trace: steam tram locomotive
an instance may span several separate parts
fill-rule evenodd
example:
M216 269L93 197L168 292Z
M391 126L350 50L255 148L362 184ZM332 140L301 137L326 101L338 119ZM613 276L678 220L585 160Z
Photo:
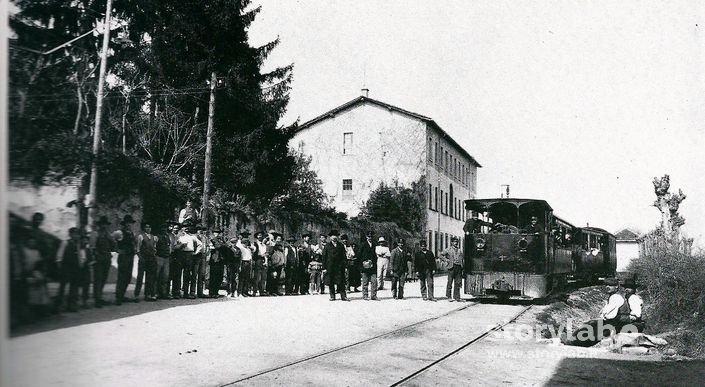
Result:
M478 297L496 298L541 299L557 288L570 281L594 282L601 278L613 276L616 270L616 238L607 231L592 227L577 227L553 214L553 210L545 200L497 198L465 200L465 209L482 214L487 220L480 230L468 230L465 235L464 245L465 273L465 293ZM535 216L537 225L531 233L525 229Z

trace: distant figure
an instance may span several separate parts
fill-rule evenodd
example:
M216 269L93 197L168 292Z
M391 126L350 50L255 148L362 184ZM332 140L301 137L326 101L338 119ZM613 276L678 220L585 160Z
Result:
M156 293L157 289L156 283L157 265L157 245L159 237L152 233L152 227L150 223L143 222L141 226L142 232L137 237L138 270L134 295L136 300L139 300L140 292L144 278L145 289L144 296L145 301L157 301Z
M308 266L308 272L310 276L309 287L309 294L320 294L321 278L322 268L322 264L320 256L316 254L314 254Z
M391 252L384 238L385 237L380 236L378 240L378 245L375 249L375 253L377 257L377 272L378 290L384 290L384 279L386 274L389 269L389 260L391 256Z
M348 234L343 234L340 238L345 247L346 253L347 262L346 269L346 288L349 292L352 288L352 291L357 292L360 290L358 288L361 284L361 278L360 272L358 267L358 263L355 250L351 244L347 235Z
M464 261L462 253L458 246L459 244L457 237L453 236L451 239L451 246L447 248L439 254L449 267L446 291L447 300L451 302L456 301L461 301L460 296L460 288L462 280ZM453 292L451 297L451 288Z
M310 242L311 233L304 233L302 236L302 240L297 249L297 255L299 259L298 275L299 283L299 290L300 294L309 294L309 281L310 277L308 271L308 267L312 257L312 250Z
M540 233L544 230L543 229L538 223L538 219L536 216L532 216L529 225L527 225L523 230L522 228L522 233L529 234L536 234Z
M299 292L299 283L300 283L298 270L299 266L299 259L297 251L295 247L296 238L292 236L286 239L284 246L285 266L285 294L292 295Z
M323 253L323 270L328 273L330 290L330 301L335 301L335 296L336 290L340 295L342 301L349 301L347 297L345 286L345 267L347 259L344 245L338 239L338 230L333 230L329 232L330 241L326 246Z
M100 308L104 305L103 294L104 285L107 280L111 264L112 256L112 252L117 250L115 241L110 234L107 228L110 223L106 216L101 216L95 225L98 230L94 250L95 265L94 266L94 284L93 288L95 307Z
M377 257L375 251L376 248L373 241L373 236L372 232L367 232L366 239L360 246L357 253L360 268L363 297L364 301L368 299L368 286L370 291L371 300L377 300L376 294L378 285L377 280Z
M431 251L427 249L427 244L425 240L419 241L420 249L415 255L414 263L420 284L421 295L423 300L436 301L434 297L434 282L433 277L436 267L435 256Z
M399 238L397 242L397 247L391 252L390 265L390 274L392 278L391 289L393 299L404 300L404 286L408 272L408 264L412 259L411 252L406 249L405 245L405 241L403 238Z
M478 218L478 212L472 211L471 218L467 220L463 228L466 236L472 233L482 233L482 226L493 226L493 224L489 222L484 221Z
M124 217L121 223L121 232L117 239L118 263L118 275L116 287L116 305L121 305L125 299L125 294L128 286L131 281L134 262L134 257L136 253L137 245L136 238L131 228L135 222L131 215L127 213Z
M69 230L69 239L62 242L60 247L57 253L56 260L58 264L60 276L60 282L58 294L56 300L56 310L60 312L63 302L66 285L69 284L68 305L67 310L70 312L77 312L77 305L78 289L81 284L82 278L81 265L79 253L81 239L79 229L72 226Z
M191 222L193 225L197 222L199 215L197 210L192 207L192 200L187 200L184 208L180 212L179 217L179 221L182 225L186 222Z
M247 229L240 232L238 240L235 246L239 249L241 258L237 293L245 297L254 296L250 289L256 289L253 285L253 269L253 255L255 252L255 247L251 245L251 241L249 239L250 233ZM236 270L236 268L230 266L226 266L227 271L226 273L229 277L231 271Z

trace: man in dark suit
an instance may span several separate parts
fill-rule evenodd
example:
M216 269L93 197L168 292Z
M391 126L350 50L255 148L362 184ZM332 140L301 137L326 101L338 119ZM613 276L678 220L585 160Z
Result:
M434 297L434 280L433 276L436 269L435 255L431 251L427 249L427 244L425 240L419 241L420 249L417 253L416 251L414 262L420 284L420 289L423 300L436 301Z
M377 300L376 291L377 293L377 278L376 274L377 270L377 257L375 251L375 245L373 241L373 236L372 232L367 232L366 239L358 248L357 257L359 261L359 265L362 278L362 285L363 299L368 301L368 286L371 286L370 292L371 300Z
M293 237L289 237L286 241L284 245L285 267L285 294L290 295L298 293L299 277L298 273L299 263L299 258L297 254L297 251L294 246L296 239Z
M391 289L393 298L400 300L404 298L404 286L408 272L408 264L412 259L411 254L405 247L405 240L402 238L398 238L397 247L391 252L390 267L390 273L392 277L392 282Z
M330 301L334 301L335 297L336 287L341 296L341 300L345 301L349 301L346 294L345 283L345 269L347 262L345 247L338 239L339 234L337 230L333 230L329 232L330 241L323 251L323 270L328 276L330 284Z

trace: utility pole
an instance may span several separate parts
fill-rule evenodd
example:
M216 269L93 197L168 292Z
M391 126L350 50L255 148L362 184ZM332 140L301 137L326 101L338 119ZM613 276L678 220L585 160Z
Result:
M215 70L211 74L209 109L207 129L204 175L204 184L201 217L202 224L205 228L208 224L208 208L210 181L211 157L214 114L215 102L215 92L217 81Z
M506 188L506 198L509 198L510 194L510 185L508 184L502 184L501 187ZM502 198L504 198L504 194L502 194Z
M107 56L109 41L112 0L107 0L105 20L104 24L103 39L97 94L97 99L95 123L93 138L93 143L90 181L88 198L88 209L87 230L91 230L96 211L97 169L98 158L100 149L101 135L101 123L102 113L103 93L107 63Z

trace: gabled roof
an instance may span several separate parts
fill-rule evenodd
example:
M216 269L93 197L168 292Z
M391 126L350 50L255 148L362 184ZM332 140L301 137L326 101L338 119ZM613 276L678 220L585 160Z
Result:
M432 126L440 132L442 137L454 146L478 168L482 167L476 160L432 119L426 116L403 109L365 96L360 96L346 103L324 113L298 126L297 132L305 129L321 121L334 116L339 113L363 103L370 103L399 113L425 122Z
M619 240L637 240L640 236L636 233L635 233L628 229L624 229L620 231L614 236Z

